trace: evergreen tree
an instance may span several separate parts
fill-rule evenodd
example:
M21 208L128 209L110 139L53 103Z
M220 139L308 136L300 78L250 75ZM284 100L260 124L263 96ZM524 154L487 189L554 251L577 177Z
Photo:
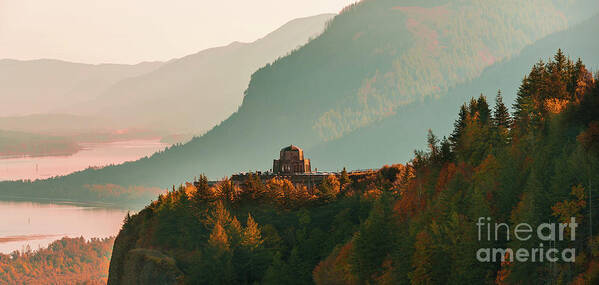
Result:
M529 121L530 115L533 110L533 106L529 80L527 76L525 76L522 81L519 87L517 94L516 101L513 107L515 111L514 114L515 124L519 127L524 131Z
M474 108L477 110L478 114L478 119L482 125L485 125L490 122L491 117L491 113L489 107L489 106L484 95L482 93L477 100L476 102L476 106Z
M226 227L226 231L228 234L229 240L232 247L235 247L242 243L243 239L243 230L241 225L237 218L237 217L234 216L231 221Z
M220 222L214 226L209 238L208 243L212 247L221 251L225 251L229 250L230 245L228 236L223 226L222 226Z
M556 62L550 62L546 67L546 71L544 72L548 75L544 78L543 85L544 100L550 99L569 100L569 94L567 91L567 84L570 79L570 77L565 68L568 62L564 61L567 60L562 56L564 55L559 53L555 55ZM542 104L544 105L547 103L543 100ZM556 61L560 60L560 62Z
M342 189L348 185L351 181L345 167L344 167L342 171L340 176L339 181L340 184Z
M457 150L460 142L460 139L462 135L467 123L467 119L469 115L468 108L467 110L466 104L463 104L460 108L459 115L458 113L458 118L454 123L454 129L452 133L449 138L452 148L453 152Z
M433 268L434 261L434 254L435 244L429 234L426 230L423 230L417 234L416 241L414 245L415 250L412 263L413 269L408 275L410 279L410 284L432 284L437 283L441 280L434 280L434 272L435 268Z
M257 224L254 220L250 213L248 215L246 226L243 232L243 236L242 245L249 248L253 250L262 244L261 232Z
M564 75L567 71L569 65L570 59L565 56L563 52L560 47L554 56L554 61L552 65L556 66L555 67L556 72L560 74L560 75Z
M196 186L197 190L195 193L196 194L192 196L192 198L196 203L202 203L208 201L212 196L212 195L208 181L208 178L203 174L201 174L199 178L194 185Z
M336 198L340 191L340 186L341 186L339 181L335 175L329 175L323 180L319 186L319 189L322 194L322 197L326 200L331 200Z
M435 161L438 159L440 151L439 148L439 141L437 137L434 134L431 129L428 130L427 139L427 144L429 149L429 153L431 160Z
M587 70L585 65L584 65L579 57L573 68L568 86L568 91L572 99L580 102L583 96L586 92L592 88L593 84L593 77L591 73Z
M246 199L253 200L260 199L264 198L265 194L265 186L259 176L253 173L250 173L248 178L245 182L243 186L244 190L242 194L242 199Z
M239 196L240 192L237 186L228 178L224 178L223 180L219 182L216 188L217 188L217 192L219 196L230 202L236 202L239 198Z
M392 244L392 227L390 223L391 211L387 195L383 195L377 202L373 208L367 220L361 225L359 230L355 235L353 241L354 249L351 262L352 271L358 276L362 283L370 283L372 276L381 270L382 261L389 255Z
M499 90L495 100L495 104L493 112L493 132L497 142L500 145L506 145L509 141L509 132L512 124L512 120L510 116L509 112L506 106L504 105L500 90Z
M216 224L220 224L221 226L225 226L229 224L232 220L231 216L229 212L225 207L224 203L221 201L217 201L213 206L209 212L205 222L208 226L215 226Z
M501 90L499 90L496 97L496 101L494 109L493 120L494 125L497 129L498 128L502 127L508 129L511 127L511 118L508 110L506 106L504 105L503 100L501 93Z
M546 77L545 64L542 60L533 66L530 73L526 76L524 78L519 88L514 108L515 112L514 117L514 125L516 128L516 136L521 136L525 134L532 137L540 125L542 115L543 103L548 93L543 90L545 89L544 82Z
M454 157L454 156L451 150L451 144L449 140L445 137L442 138L440 149L440 158L442 162L446 162L453 161Z

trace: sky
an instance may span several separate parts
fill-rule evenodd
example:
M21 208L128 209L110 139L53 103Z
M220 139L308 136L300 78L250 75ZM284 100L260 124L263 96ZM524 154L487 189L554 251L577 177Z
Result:
M337 13L344 7L357 0L153 0L0 0L0 58L23 59L47 58L86 63L120 63L133 64L144 61L164 61L194 53L207 48L226 45L234 41L250 42L264 36L292 19L326 13Z

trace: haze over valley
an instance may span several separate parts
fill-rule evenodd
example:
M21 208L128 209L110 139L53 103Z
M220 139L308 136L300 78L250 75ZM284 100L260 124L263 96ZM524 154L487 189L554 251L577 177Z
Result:
M0 60L0 94L6 94L6 99L0 107L0 139L0 157L72 155L87 145L131 140L136 141L147 141L160 140L166 144L185 142L195 135L200 135L227 117L238 108L253 71L300 46L319 34L334 14L324 14L316 16L293 20L262 38L250 43L235 42L223 47L212 48L185 57L164 62L148 62L135 65L109 64L96 65L72 63L55 60ZM136 157L127 156L126 160L118 159L97 165L91 160L86 166L103 166L139 158L154 153L155 148ZM23 175L9 176L19 171L6 171L1 179L22 179ZM69 174L62 171L55 171L52 176Z

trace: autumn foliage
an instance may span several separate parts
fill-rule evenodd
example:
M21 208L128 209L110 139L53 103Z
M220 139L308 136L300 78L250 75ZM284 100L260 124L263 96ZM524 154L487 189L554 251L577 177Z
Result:
M17 251L10 254L0 254L0 283L7 284L105 284L108 277L109 264L114 238L94 239L87 241L83 238L69 238L65 237L52 243L47 247L35 251L27 250L23 252Z
M358 178L349 176L346 171L326 178L321 184L311 188L280 178L264 181L254 175L240 185L226 178L213 186L203 175L195 182L170 191L126 221L116 241L108 283L117 283L126 273L128 252L150 248L174 259L180 275L177 280L192 284L260 283L269 284L471 284L557 283L594 284L599 279L599 227L599 218L591 205L599 194L596 190L599 165L599 82L580 61L573 62L559 50L552 60L537 63L523 80L510 114L499 91L492 107L483 94L460 106L453 133L440 139L431 130L426 138L428 149L414 152L414 158L407 163L388 166ZM494 239L478 240L476 222L481 217L488 217L495 222L508 224L558 222L574 216L579 223L576 240L563 241L553 246L576 248L576 262L480 262L475 258L479 248L514 248L529 247L542 241L535 237L527 241L514 240L501 233Z

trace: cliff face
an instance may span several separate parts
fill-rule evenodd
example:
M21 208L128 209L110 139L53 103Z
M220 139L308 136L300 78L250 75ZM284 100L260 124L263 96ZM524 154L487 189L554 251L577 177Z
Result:
M111 274L107 284L180 284L183 276L182 272L178 269L175 263L175 259L156 250L146 249L132 249L127 252L126 257L122 265L123 267L119 273Z
M108 284L179 284L182 282L183 274L177 266L174 258L156 249L142 248L137 248L136 245L139 238L140 231L129 225L132 224L126 224L121 231L115 241L109 272ZM136 217L146 217L147 211L143 211Z

